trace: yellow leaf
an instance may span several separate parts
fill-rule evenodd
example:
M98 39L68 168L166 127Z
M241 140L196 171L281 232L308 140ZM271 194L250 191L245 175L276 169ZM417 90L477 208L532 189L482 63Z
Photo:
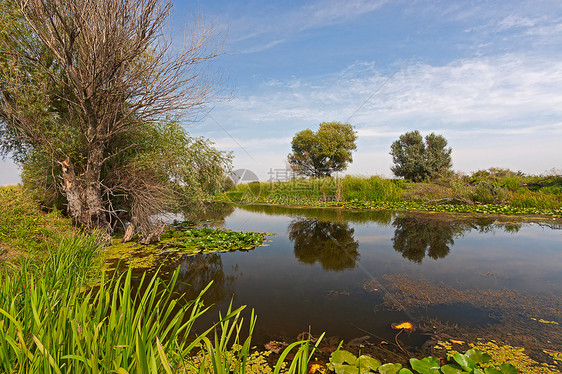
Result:
M463 344L466 342L459 340L450 339L449 341L452 343L459 344Z
M404 322L400 323L394 323L390 326L394 329L403 329L406 331L413 331L414 329L414 325L410 322Z

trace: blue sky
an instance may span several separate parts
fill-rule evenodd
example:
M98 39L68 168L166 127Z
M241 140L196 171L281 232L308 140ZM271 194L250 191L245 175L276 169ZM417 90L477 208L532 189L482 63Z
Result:
M452 148L453 168L466 173L490 167L502 167L532 173L543 173L553 168L562 169L562 1L448 1L422 0L274 1L209 1L176 1L173 23L178 34L184 22L200 14L226 35L225 53L215 61L213 68L225 76L224 88L232 94L231 100L215 103L206 117L187 128L193 135L209 137L220 150L232 150L235 156L235 168L250 168L262 179L268 179L268 170L285 168L292 135L305 128L315 129L323 121L346 121L354 125L358 133L358 148L347 174L391 176L390 144L404 132L418 130L424 135L433 132L444 135ZM3 184L7 175L13 175L13 167L5 163L0 166Z

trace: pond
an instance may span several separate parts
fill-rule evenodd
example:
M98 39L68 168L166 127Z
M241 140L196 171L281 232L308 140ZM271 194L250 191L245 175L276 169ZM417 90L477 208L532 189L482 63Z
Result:
M209 318L213 318L233 300L235 305L246 305L255 309L258 320L253 340L258 346L272 340L294 341L299 333L311 331L313 335L323 333L348 341L369 335L371 343L394 342L397 331L392 329L392 323L411 321L418 327L414 332L400 336L401 343L413 349L426 347L439 336L496 339L539 352L543 349L561 350L562 344L562 261L562 232L559 221L523 222L509 218L381 211L361 212L321 209L302 209L249 205L229 209L222 225L234 231L254 231L271 233L268 245L251 250L180 257L166 265L167 270L180 266L180 280L192 287L182 286L180 291L193 294L214 280L205 300L215 305Z

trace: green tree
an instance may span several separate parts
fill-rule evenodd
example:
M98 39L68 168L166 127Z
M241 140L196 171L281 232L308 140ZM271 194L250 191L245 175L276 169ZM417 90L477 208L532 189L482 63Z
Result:
M332 176L332 173L345 170L352 161L352 151L356 149L356 133L350 124L338 122L325 122L320 124L319 128L317 132L307 129L300 132L295 135L292 140L292 152L288 157L288 161L293 171L301 175L316 177Z
M402 177L417 182L429 180L445 175L451 171L452 164L451 157L451 148L447 148L447 141L443 136L432 133L425 137L425 142L418 130L401 135L399 139L392 144L390 153L393 158L394 165L391 169L396 176Z
M189 30L189 41L182 50L172 52L171 41L164 37L163 27L171 12L172 1L148 0L107 1L103 0L1 0L0 5L0 145L2 153L12 157L24 167L23 180L46 200L63 203L76 222L88 230L96 229L109 234L123 218L137 223L144 233L152 230L154 214L176 207L183 201L216 189L230 165L230 156L215 150L207 140L191 137L174 121L182 116L192 116L207 103L215 99L219 83L206 73L206 63L220 53L220 46L213 44L215 32L209 26Z

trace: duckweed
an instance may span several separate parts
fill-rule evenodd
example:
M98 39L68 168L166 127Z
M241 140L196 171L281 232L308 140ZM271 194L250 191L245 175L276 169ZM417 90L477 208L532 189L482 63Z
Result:
M283 205L315 207L352 209L385 210L424 211L450 213L469 213L503 215L535 215L550 216L554 218L558 218L562 217L562 207L555 209L546 209L534 207L518 207L511 205L489 204L476 204L472 205L456 204L442 204L426 202L404 201L363 201L354 199L349 201L324 201L320 199L310 198L302 196L282 196L262 197L244 196L233 198L224 194L214 197L219 201L231 201L243 203L249 203Z
M179 255L186 255L191 256L200 253L206 254L242 250L247 251L259 246L267 246L266 236L272 234L253 232L239 232L207 227L197 228L193 222L175 224L169 227L163 234L160 243L145 245L133 242L123 243L121 239L115 239L112 245L105 249L105 261L107 270L113 270L119 264L137 269L150 269L162 264L166 261L174 258Z
M556 366L546 363L540 363L532 359L524 353L524 348L516 347L508 345L501 345L497 342L493 340L487 342L483 341L479 341L475 343L469 343L469 346L483 352L491 357L490 361L480 364L484 368L494 368L506 363L514 366L520 373L533 374L554 374L559 373ZM451 343L447 342L439 342L435 347L445 351L448 357L452 357L460 352L453 349Z

